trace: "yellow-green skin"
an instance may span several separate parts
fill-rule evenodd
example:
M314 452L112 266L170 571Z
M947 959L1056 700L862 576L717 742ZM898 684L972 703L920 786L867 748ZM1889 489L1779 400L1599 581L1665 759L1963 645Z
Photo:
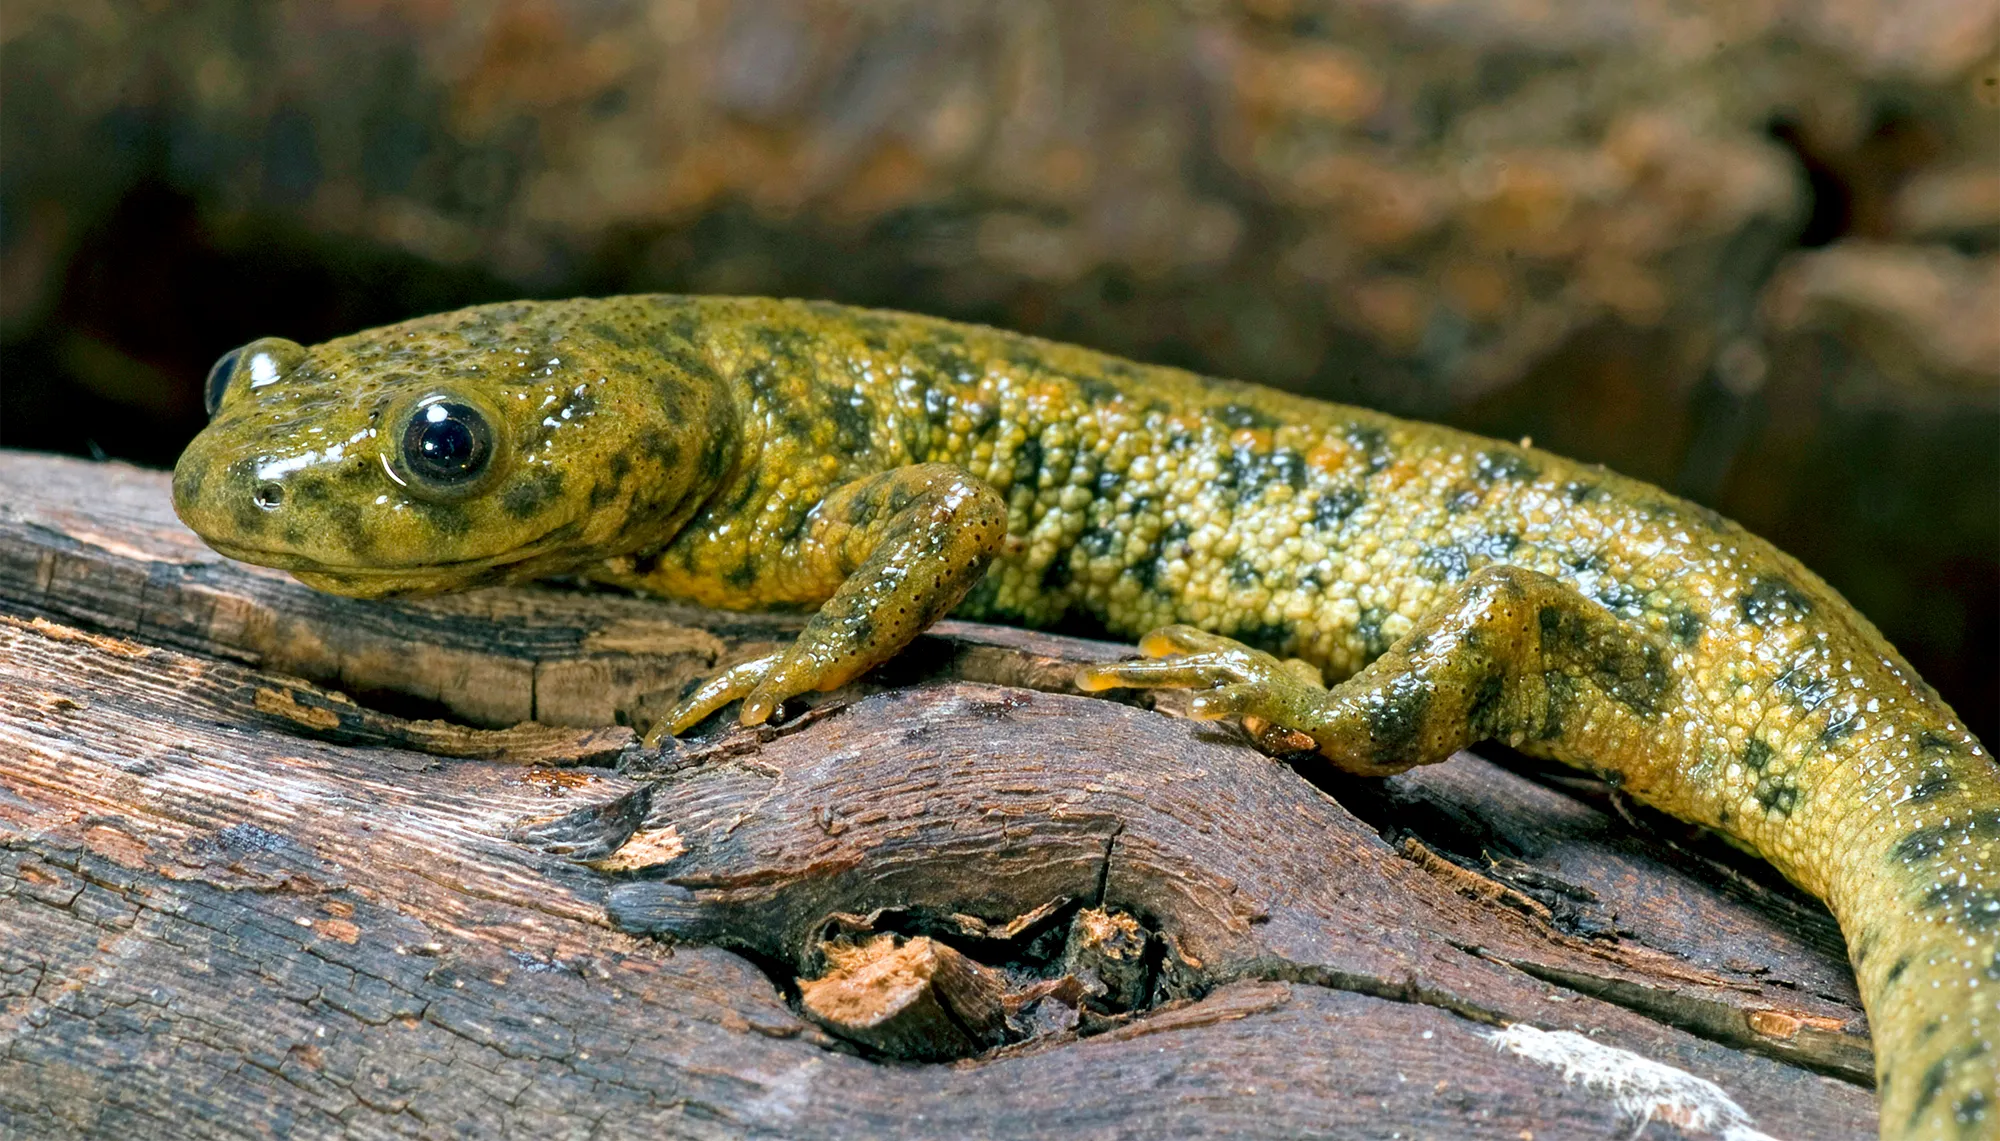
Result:
M570 573L723 607L815 610L796 647L710 681L667 720L676 732L737 697L752 724L792 694L839 685L890 656L945 612L1035 625L1076 617L1135 638L1153 659L1085 672L1083 684L1196 687L1198 713L1250 716L1310 734L1333 763L1356 773L1394 772L1488 737L1608 775L1642 801L1730 836L1827 901L1843 926L1875 1033L1885 1137L1968 1138L2000 1134L1994 1039L2000 1016L2000 787L1991 757L1868 622L1800 564L1712 512L1610 472L1523 447L984 328L815 303L653 296L475 307L302 348L276 339L247 346L211 424L180 459L173 488L180 517L225 555L288 569L315 587L364 596L435 592ZM497 428L496 459L476 486L441 496L399 474L397 450L410 409L439 393L481 409ZM1273 655L1307 661L1343 683L1329 689Z

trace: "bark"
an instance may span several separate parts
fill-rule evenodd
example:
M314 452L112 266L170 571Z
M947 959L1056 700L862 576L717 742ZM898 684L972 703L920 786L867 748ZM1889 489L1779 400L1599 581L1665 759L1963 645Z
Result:
M951 622L881 674L756 732L724 727L653 756L626 729L692 676L785 638L790 624L581 590L519 589L404 604L338 600L211 554L171 518L163 473L0 452L0 923L0 1136L1319 1136L1568 1137L1715 1135L1749 1124L1776 1137L1871 1137L1874 1109L1865 1026L1831 918L1758 867L1575 776L1471 755L1384 782L1358 781L1255 751L1240 731L1065 691L1073 664L1121 652L1105 643Z

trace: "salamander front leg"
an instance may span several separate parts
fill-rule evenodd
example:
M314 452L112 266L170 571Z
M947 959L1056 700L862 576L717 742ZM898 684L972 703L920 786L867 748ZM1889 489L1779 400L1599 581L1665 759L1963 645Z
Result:
M940 463L908 466L858 480L832 491L813 511L801 541L786 553L789 577L801 593L826 600L788 649L738 665L701 684L653 727L645 741L654 748L663 736L683 732L733 700L743 700L739 721L746 726L762 724L784 700L809 691L836 689L893 656L964 597L1006 539L1007 507L997 492L961 469Z
M1151 660L1087 667L1078 674L1078 686L1091 691L1123 686L1196 689L1193 708L1196 717L1253 716L1312 737L1319 751L1343 770L1362 775L1384 775L1443 760L1473 742L1496 737L1513 744L1546 743L1551 753L1575 753L1573 737L1590 709L1615 710L1597 728L1653 715L1668 702L1672 679L1661 651L1641 632L1621 624L1599 605L1552 577L1514 567L1492 566L1468 576L1369 667L1328 690L1294 665L1222 637L1179 625L1154 632L1139 647Z

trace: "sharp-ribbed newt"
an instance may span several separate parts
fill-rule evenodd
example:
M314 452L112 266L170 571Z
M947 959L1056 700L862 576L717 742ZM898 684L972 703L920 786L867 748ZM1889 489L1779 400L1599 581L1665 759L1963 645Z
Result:
M1635 798L1732 838L1826 901L1843 926L1874 1030L1885 1137L1970 1138L2000 1133L1995 1037L2000 1021L2000 786L1990 754L1869 623L1808 569L1725 518L1645 484L1539 450L985 328L813 302L644 296L479 306L304 347L278 338L255 341L219 360L207 384L213 421L180 459L173 486L179 515L219 551L352 596L416 595L567 573L720 607L812 610L794 645L701 685L655 732L679 732L738 698L744 724L763 722L786 697L851 681L945 613L1046 626L1070 617L1140 641L1146 659L1085 670L1083 687L1191 687L1198 716L1246 716L1309 735L1332 763L1354 774L1390 774L1487 738L1609 775Z

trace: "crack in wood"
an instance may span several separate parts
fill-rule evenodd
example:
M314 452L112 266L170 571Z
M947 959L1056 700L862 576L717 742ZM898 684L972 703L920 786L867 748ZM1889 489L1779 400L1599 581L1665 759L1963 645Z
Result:
M921 655L765 735L699 741L648 770L628 745L579 767L504 749L447 760L434 742L539 713L587 735L643 693L673 687L711 659L700 637L735 651L784 637L785 622L690 611L612 595L523 590L368 609L209 556L166 515L163 475L0 453L0 482L31 491L0 509L0 610L27 620L0 623L0 1024L36 1027L0 1041L0 1116L73 1136L130 1134L241 1103L373 1131L472 1121L488 1131L785 1132L800 1126L900 1137L1051 1132L1074 1120L1115 1120L1166 1134L1240 1134L1246 1111L1278 1133L1333 1118L1450 1135L1510 1136L1560 1118L1585 1131L1618 1123L1550 1087L1537 1066L1497 1056L1472 1028L1517 1022L1574 1028L1722 1083L1762 1127L1780 1135L1867 1136L1873 1098L1812 1072L1866 1047L1846 967L1768 900L1681 873L1675 852L1578 798L1472 757L1374 786L1315 778L1334 798L1246 747L1246 736L1060 692L1074 663L1124 652L1118 646L950 623ZM830 915L869 916L1008 972L1011 938L1057 974L1083 907L1127 914L1148 975L1139 1009L1036 1023L1025 1040L957 1066L887 1067L846 1054L794 1008ZM187 854L239 825L243 887L318 875L319 891L223 890ZM342 700L329 686L447 703L458 724L427 739L412 719ZM585 643L621 621L698 631L654 657L641 641ZM147 839L116 862L87 844L92 822L117 817ZM160 513L94 519L88 502L107 480ZM176 1060L155 1077L112 1068L92 1042ZM658 842L621 871L589 867L642 834ZM117 1074L125 1109L80 1096ZM116 972L97 972L105 939L120 940ZM1422 867L1396 852L1406 834L1430 853ZM139 630L152 645L77 630ZM1641 1009L1667 994L1680 1012Z

